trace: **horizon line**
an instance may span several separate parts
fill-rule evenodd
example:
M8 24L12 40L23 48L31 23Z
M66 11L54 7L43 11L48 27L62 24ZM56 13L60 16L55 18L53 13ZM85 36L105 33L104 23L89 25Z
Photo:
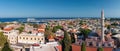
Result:
M100 16L0 16L1 17L102 17ZM107 17L120 17L120 16L104 16Z
M70 16L72 17L68 16L64 16L60 17L62 16L55 17L57 16L53 16L49 17L50 16L46 17L48 16L42 16L44 17L41 16L39 17L0 17L1 18L102 18L100 17L95 16L97 17L94 16L93 17L91 16L87 17L81 16L77 17L76 15L76 17ZM120 17L116 17L112 16L114 17L104 17L107 18L120 18Z

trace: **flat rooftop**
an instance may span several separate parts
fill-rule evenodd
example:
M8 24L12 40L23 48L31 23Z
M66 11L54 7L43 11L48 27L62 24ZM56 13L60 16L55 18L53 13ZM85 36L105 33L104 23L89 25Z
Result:
M43 46L39 47L32 47L31 46L30 51L55 51L57 50L53 47L55 46Z

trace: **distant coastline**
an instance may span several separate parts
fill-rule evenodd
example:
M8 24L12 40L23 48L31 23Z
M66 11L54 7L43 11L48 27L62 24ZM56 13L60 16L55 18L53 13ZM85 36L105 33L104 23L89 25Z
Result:
M79 19L77 18L84 19L99 19L101 17L0 17L0 22L6 22L19 21L17 22L21 21L25 21L29 18L33 18L37 20L53 20L66 19ZM120 17L105 17L108 19L112 18L114 20L120 20Z

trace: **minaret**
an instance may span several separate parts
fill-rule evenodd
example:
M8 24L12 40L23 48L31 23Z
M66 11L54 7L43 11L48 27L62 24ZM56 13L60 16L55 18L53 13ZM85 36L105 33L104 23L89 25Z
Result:
M101 32L102 36L101 37L101 41L102 41L106 40L104 38L104 18L105 20L104 15L104 10L102 10L101 13Z

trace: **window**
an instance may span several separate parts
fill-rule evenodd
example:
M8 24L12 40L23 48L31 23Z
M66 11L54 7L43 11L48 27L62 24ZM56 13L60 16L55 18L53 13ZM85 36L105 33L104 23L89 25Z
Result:
M92 42L89 42L89 46L93 46Z
M21 37L20 38L21 40Z
M28 38L25 39L28 40Z
M24 36L23 39L25 39Z
M111 46L111 44L108 44L108 46Z
M41 43L41 42L42 41L38 42Z
M31 39L32 41L32 38Z
M43 38L40 39L43 40Z
M35 38L34 38L35 40L37 39Z
M38 40L40 40L39 37Z
M102 44L102 46L105 46L105 44Z

